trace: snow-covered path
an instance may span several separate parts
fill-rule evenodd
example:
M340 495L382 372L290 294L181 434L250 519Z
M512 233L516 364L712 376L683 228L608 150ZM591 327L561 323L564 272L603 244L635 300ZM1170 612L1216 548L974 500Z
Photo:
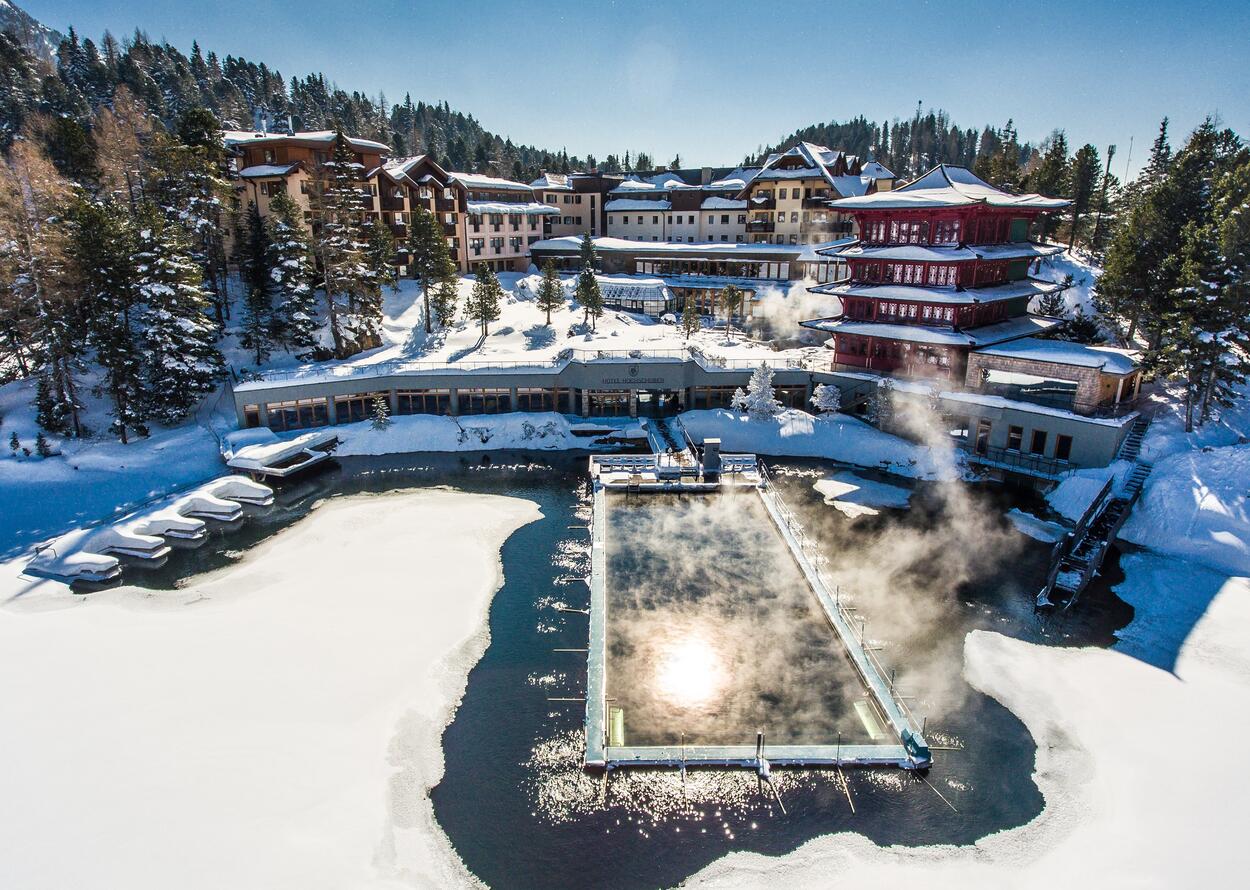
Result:
M0 740L0 838L0 887L333 888L370 886L394 878L429 888L468 883L470 878L436 824L426 791L442 776L441 732L462 694L468 671L487 646L487 606L501 582L500 546L514 530L538 517L537 505L521 499L433 490L336 499L244 556L241 562L174 592L151 593L128 587L78 598L49 581L11 600L19 563L0 563L0 695L4 716Z

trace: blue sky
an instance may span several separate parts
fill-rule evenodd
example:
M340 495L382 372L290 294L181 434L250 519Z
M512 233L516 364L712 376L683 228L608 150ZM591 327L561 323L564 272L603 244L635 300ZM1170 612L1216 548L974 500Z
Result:
M865 115L872 120L911 116L917 105L945 108L964 127L1014 120L1022 139L1039 140L1057 126L1066 128L1071 143L1118 144L1115 172L1122 174L1132 136L1132 168L1139 167L1162 115L1170 116L1179 135L1211 112L1242 134L1250 137L1250 2L1044 2L1019 3L909 2L868 4L663 2L445 0L14 0L34 16L61 31L72 23L82 35L97 37L106 27L120 37L138 27L187 51L194 38L207 49L266 62L288 77L319 70L343 87L389 97L447 101L514 141L597 155L647 150L661 163L679 151L685 164L732 164L748 152L810 123Z

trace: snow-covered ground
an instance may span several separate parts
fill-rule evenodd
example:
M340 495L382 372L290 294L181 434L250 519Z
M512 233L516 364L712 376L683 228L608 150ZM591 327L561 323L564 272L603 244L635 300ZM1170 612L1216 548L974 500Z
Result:
M925 479L935 478L947 472L951 461L950 454L938 454L932 449L884 432L851 416L837 413L814 416L800 411L788 410L771 419L753 419L734 411L717 409L685 412L681 416L682 423L697 442L709 437L720 437L724 452L731 452L827 458L861 466L878 468L902 476Z
M455 418L431 415L409 415L393 417L388 427L377 429L368 421L334 427L340 438L339 455L347 456L418 452L471 451L489 449L558 450L588 448L597 438L575 435L577 429L611 429L613 438L630 439L645 439L646 433L639 421L626 418L607 418L590 421L575 421L564 415L553 413L507 413L496 415L478 415Z
M533 502L505 497L424 490L330 500L297 524L244 555L238 564L158 596L130 587L79 597L57 584L19 579L20 562L0 564L0 697L4 704L0 886L19 888L105 887L156 888L288 887L459 886L471 878L435 823L427 792L442 775L441 734L463 692L468 671L487 646L486 609L501 580L499 549L511 532L540 515Z
M865 478L851 471L841 471L816 481L812 487L823 496L826 504L834 507L850 519L866 515L879 515L879 508L905 509L909 504L911 493L909 489Z

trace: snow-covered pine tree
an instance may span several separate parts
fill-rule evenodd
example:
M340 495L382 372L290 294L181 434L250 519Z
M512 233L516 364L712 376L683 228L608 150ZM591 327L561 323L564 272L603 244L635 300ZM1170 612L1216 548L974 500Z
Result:
M1083 215L1090 209L1101 168L1098 151L1093 145L1085 144L1073 157L1069 170L1069 180L1068 193L1072 202L1071 208L1072 216L1070 227L1068 248L1073 249L1079 234Z
M440 262L440 267L435 274L433 289L430 295L430 310L435 314L439 328L446 328L453 323L459 298L459 285L460 279L453 261L448 253Z
M753 420L762 420L774 417L783 411L783 407L776 397L773 382L774 371L765 363L753 370L743 401L741 409Z
M216 330L211 317L212 306L209 294L203 286L202 272L191 258L180 230L164 222L159 213L148 211L144 216L138 236L136 259L136 290L143 312L144 367L149 415L165 423L181 421L201 397L212 391L223 368L222 357L215 344Z
M812 405L821 413L834 413L840 409L840 390L836 385L818 384L815 388L810 400Z
M15 431L11 433L9 440L9 446L12 456L16 458L21 447L21 443L17 434Z
M42 430L36 434L35 450L37 455L41 458L46 458L52 456L52 450L50 444Z
M537 291L537 308L546 313L546 325L551 326L551 313L562 306L564 302L564 293L563 286L553 260L548 259L544 264L542 271L542 279Z
M488 324L500 318L500 304L503 294L502 289L495 274L485 263L480 263L477 269L476 276L469 299L466 305L466 315L480 325L482 340L488 335Z
M699 331L701 327L701 319L696 302L693 297L687 295L684 299L681 317L681 328L687 342L691 335Z
M266 361L271 353L275 337L279 332L279 325L274 313L271 291L272 283L269 266L269 250L267 229L255 202L249 202L245 215L245 227L238 255L242 282L245 288L244 313L239 338L240 345L252 352L257 366Z
M332 158L315 169L309 195L312 212L318 224L314 236L314 244L324 277L328 323L336 357L343 358L380 344L381 306L380 288L366 258L366 246L361 220L364 209L360 183L360 166L357 162L340 126L336 131Z
M431 290L442 271L445 264L451 260L446 238L436 217L424 207L419 206L413 211L411 233L408 240L411 270L421 281L424 306L425 329L427 333L432 332L434 310L431 304Z
M379 289L383 287L389 287L394 291L398 291L398 281L397 270L393 262L399 247L396 239L388 224L373 216L369 216L364 223L365 257L368 268L372 273Z
M387 428L391 425L390 409L387 401L384 395L380 394L376 394L373 398L371 428L375 430L383 430Z
M596 330L597 319L603 315L603 297L597 279L591 266L584 266L579 273L576 284L576 298L584 310L584 318L583 323L590 321L592 331Z
M144 407L143 360L135 266L136 234L128 208L113 201L93 201L83 198L75 204L70 214L72 228L71 249L75 264L80 271L88 328L88 342L103 373L95 394L108 396L112 418L110 432L126 443L130 429L146 436Z
M275 330L286 347L303 357L317 342L317 311L314 287L315 271L310 244L305 230L300 222L300 209L286 193L281 193L270 200L269 215L265 218L268 272Z

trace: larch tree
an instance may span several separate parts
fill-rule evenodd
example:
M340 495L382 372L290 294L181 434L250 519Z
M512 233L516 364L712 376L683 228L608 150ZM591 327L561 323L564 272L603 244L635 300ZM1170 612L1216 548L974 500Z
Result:
M150 210L142 215L137 241L136 266L136 290L144 311L143 341L145 377L149 415L165 423L175 423L185 418L197 401L212 390L223 369L222 357L216 346L216 330L211 317L211 298L203 283L202 271L194 261L179 229L165 222L158 210Z
M97 112L92 129L92 137L95 144L98 179L102 192L120 198L130 209L132 214L137 213L144 189L146 166L144 158L145 149L153 135L153 123L143 106L125 85L116 88L111 105L101 106Z
M275 334L289 350L306 352L317 345L317 311L314 287L315 271L309 239L300 221L300 209L286 193L281 193L270 200L269 213L265 220L267 260L266 267L270 281L269 287Z
M480 325L482 341L488 334L488 326L490 322L498 320L500 316L500 307L503 291L495 274L485 263L481 263L478 267L470 296L466 306L466 315Z
M553 260L548 259L544 264L542 272L542 278L537 291L537 308L546 313L546 325L551 326L551 313L562 306L564 302L564 293L563 286Z
M81 292L69 251L70 228L64 210L72 189L32 139L21 138L11 147L8 158L0 167L0 244L9 255L3 282L6 302L18 307L24 324L31 370L37 375L37 405L39 425L51 431L79 436L83 435L78 379L86 346L86 324L80 300Z

